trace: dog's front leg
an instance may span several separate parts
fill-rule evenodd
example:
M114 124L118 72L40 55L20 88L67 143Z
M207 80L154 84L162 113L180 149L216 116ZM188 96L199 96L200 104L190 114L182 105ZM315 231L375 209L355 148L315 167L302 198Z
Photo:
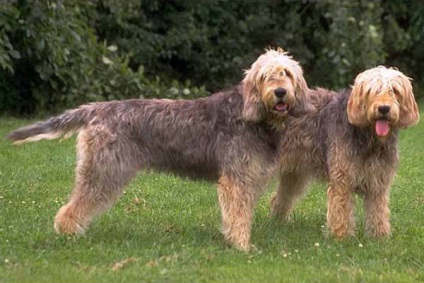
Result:
M390 234L390 225L389 218L390 214L389 207L389 191L388 187L383 189L377 190L367 192L364 197L364 204L366 216L365 225L365 231L369 236L377 238L387 236Z
M234 178L223 176L218 180L218 196L222 217L222 232L226 240L232 245L238 249L244 251L248 251L250 248L251 225L253 214L253 210L259 194L252 188L250 188Z
M338 238L342 238L353 235L355 230L354 213L354 198L352 190L347 186L345 182L341 181L331 181L327 191L327 198L328 202L327 213L327 223L329 230L330 234Z

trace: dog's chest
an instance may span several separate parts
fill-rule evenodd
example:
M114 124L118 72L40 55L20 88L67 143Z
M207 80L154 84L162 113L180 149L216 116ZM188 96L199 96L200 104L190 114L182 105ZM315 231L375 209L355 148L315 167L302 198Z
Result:
M280 145L281 149L279 153L280 159L280 168L284 171L288 171L286 172L301 170L314 171L320 171L321 165L324 164L322 151L318 147L314 145L314 141L308 138L298 139L293 138L289 139L285 139L283 143Z
M395 173L398 165L398 158L396 150L382 147L376 149L373 151L365 151L350 157L348 170L350 173L352 185L361 191L364 188L373 188L382 183L385 183L387 179L391 179Z

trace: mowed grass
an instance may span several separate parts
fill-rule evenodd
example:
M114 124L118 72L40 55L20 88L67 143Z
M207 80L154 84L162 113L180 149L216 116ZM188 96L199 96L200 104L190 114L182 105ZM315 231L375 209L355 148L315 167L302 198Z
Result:
M317 184L296 208L293 223L283 224L268 219L269 199L272 188L263 196L256 210L251 240L257 249L249 253L239 252L227 246L219 232L220 218L215 185L207 182L195 182L161 174L141 174L126 188L125 193L114 207L95 221L83 237L56 235L53 229L53 219L59 207L66 201L73 186L75 159L75 138L63 141L43 141L15 147L4 140L0 140L0 282L424 282L424 122L401 133L400 142L401 164L391 192L391 212L392 234L390 239L375 241L364 236L362 200L358 198L357 220L358 228L356 237L341 242L325 237L326 190L324 186ZM3 118L0 122L0 137L20 126L26 125L34 121Z

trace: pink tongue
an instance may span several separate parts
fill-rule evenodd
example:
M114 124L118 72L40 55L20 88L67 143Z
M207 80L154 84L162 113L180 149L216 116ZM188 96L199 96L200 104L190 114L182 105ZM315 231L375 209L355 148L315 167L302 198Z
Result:
M283 103L278 103L275 105L275 109L279 111L282 111L286 109L286 105Z
M378 136L386 136L389 132L390 128L389 126L389 122L385 120L377 120L375 126L375 130Z

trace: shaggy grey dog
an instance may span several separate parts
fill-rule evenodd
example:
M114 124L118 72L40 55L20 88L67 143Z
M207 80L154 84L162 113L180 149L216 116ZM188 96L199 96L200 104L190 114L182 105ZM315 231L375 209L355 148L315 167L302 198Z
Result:
M363 196L366 215L366 232L372 237L381 237L390 234L389 211L389 190L398 165L398 157L397 142L399 129L405 128L417 123L419 119L419 114L409 78L397 70L383 67L378 67L366 71L358 75L352 89L339 93L333 92L323 89L311 90L309 96L318 111L298 118L290 118L286 123L287 129L283 136L280 169L280 180L277 193L271 201L271 211L273 215L288 220L295 201L301 197L308 187L309 182L318 177L328 181L328 199L327 222L331 234L339 238L352 235L355 229L354 214L354 192Z
M242 250L248 250L250 246L250 231L254 205L275 171L278 159L279 139L285 120L290 114L299 115L314 109L305 96L307 88L301 67L283 51L279 50L269 50L258 59L247 72L242 84L229 91L217 93L209 97L192 100L150 100L138 99L97 103L85 105L43 122L19 129L9 134L8 138L18 143L69 136L78 131L76 182L70 201L60 209L55 218L55 230L61 233L83 233L93 218L112 205L122 192L123 188L139 170L152 169L190 177L217 181L219 202L222 214L222 232L229 243Z

